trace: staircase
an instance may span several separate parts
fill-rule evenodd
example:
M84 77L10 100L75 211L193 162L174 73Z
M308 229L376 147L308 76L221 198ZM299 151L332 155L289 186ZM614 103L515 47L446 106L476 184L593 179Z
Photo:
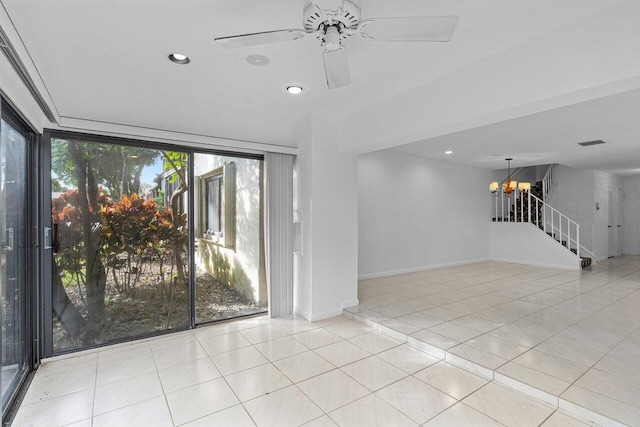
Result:
M529 222L574 254L580 259L581 268L588 268L592 265L593 253L580 244L580 225L545 202L540 196L544 196L548 188L542 180L536 184L530 191L514 190L510 195L501 189L493 193L495 213L492 220L496 222Z

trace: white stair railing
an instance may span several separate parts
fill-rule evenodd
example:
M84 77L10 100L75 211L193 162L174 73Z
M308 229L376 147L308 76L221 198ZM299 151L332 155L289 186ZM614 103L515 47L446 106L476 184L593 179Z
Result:
M536 196L529 193L530 207L532 203L538 217L535 224L541 229L570 250L575 246L576 254L579 258L581 253L580 240L580 225Z
M554 170L557 164L550 164L542 180L542 191L543 201L546 201L547 196L550 192L553 187L553 180Z
M580 225L562 213L528 191L514 190L510 194L499 188L494 194L494 222L528 222L536 226L549 235L569 250L574 249L579 258L581 253L580 234Z

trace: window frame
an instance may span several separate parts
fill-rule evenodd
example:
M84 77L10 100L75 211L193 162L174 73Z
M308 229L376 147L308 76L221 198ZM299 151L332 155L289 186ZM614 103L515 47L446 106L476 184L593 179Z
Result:
M198 219L199 225L198 238L204 241L209 242L222 247L235 250L236 214L236 166L234 162L229 162L211 171L197 177L200 189L199 196L201 201ZM222 186L223 190L221 199L218 203L219 208L222 207L221 214L219 220L224 223L221 227L220 234L218 235L208 233L207 227L209 207L208 186L208 182L214 179L222 179Z

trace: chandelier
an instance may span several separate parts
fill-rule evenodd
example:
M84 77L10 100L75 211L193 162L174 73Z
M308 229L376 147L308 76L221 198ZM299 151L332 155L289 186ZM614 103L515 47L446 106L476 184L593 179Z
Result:
M516 189L522 191L529 191L531 187L530 182L522 182L518 183L517 181L511 179L510 162L514 159L512 158L505 159L508 163L508 172L507 177L501 185L495 181L490 183L489 188L494 195L498 195L498 190L501 189L509 198Z

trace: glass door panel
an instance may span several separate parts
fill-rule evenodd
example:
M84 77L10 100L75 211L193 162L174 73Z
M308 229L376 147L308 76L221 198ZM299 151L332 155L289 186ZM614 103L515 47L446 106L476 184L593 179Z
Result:
M117 144L51 137L51 213L52 279L51 284L53 353L137 337L161 331L190 326L188 229L187 225L189 157L187 153Z
M28 283L26 273L27 188L27 158L28 142L25 136L4 119L0 123L0 285L2 301L2 379L2 410L4 411L13 393L20 383L28 368L28 357L26 337L27 331L26 288Z
M197 153L194 156L194 196L195 265L195 321L200 323L266 312L268 304L265 268L263 202L263 161L254 159Z

